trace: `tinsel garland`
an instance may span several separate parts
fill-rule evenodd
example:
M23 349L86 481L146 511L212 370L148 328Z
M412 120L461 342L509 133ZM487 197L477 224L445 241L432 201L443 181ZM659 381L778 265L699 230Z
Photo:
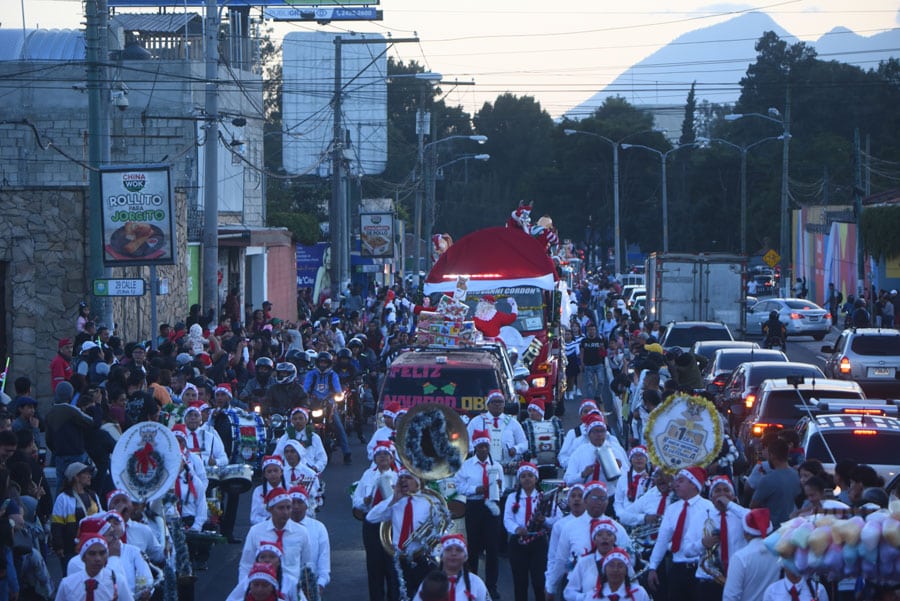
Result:
M399 597L400 601L409 601L406 581L403 572L400 562L400 553L398 552L394 554L393 561L395 571L397 575L397 579L399 592Z
M445 459L453 474L460 469L462 462L458 449L451 444L446 434L447 424L443 413L437 410L419 412L407 423L406 446L414 471L425 472L432 470L435 463L435 457L429 457L423 451L422 446L423 436L426 430L429 432L436 458Z
M713 433L713 448L707 455L697 458L692 465L707 466L717 458L721 450L723 433L722 424L716 407L708 400L697 395L690 395L678 393L670 396L652 411L644 427L644 436L651 463L657 465L667 473L673 473L690 465L669 465L658 452L655 439L657 419L664 415L668 417L672 406L677 402L686 402L689 410L693 410L697 412L706 412L711 418ZM668 428L668 422L664 425Z

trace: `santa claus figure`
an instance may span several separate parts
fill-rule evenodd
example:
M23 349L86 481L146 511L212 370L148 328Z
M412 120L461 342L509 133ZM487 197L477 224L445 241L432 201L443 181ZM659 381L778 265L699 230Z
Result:
M531 217L530 217L532 206L524 201L520 201L517 209L513 211L507 221L506 226L510 228L518 228L526 233L530 233L531 229Z
M503 326L507 326L513 324L517 317L517 305L515 300L511 295L507 300L510 306L511 313L498 312L495 305L496 301L493 295L485 295L477 304L473 320L476 328L487 338L497 338L500 334L500 330Z

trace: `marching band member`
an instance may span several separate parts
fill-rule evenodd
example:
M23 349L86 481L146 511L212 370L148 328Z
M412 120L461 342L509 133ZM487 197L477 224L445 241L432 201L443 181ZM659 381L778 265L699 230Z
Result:
M314 516L322 497L318 475L315 470L301 461L303 451L301 443L296 440L287 440L282 451L285 462L284 471L284 479L287 487L302 486L308 491L308 499L310 515Z
M374 468L367 468L358 483L352 497L352 504L356 516L364 516L367 511L384 500L382 489L379 485L379 480L383 480L392 489L396 482L396 466L394 462L394 445L390 440L377 442L373 452ZM396 590L396 578L391 559L385 551L380 542L379 532L380 524L371 522L362 517L362 537L366 555L366 566L368 578L369 601L384 601L387 591Z
M488 589L478 575L467 566L467 559L468 553L464 537L460 534L452 534L441 537L441 559L439 569L446 574L449 582L447 601L489 601L494 597L488 593ZM421 601L421 587L413 601Z
M310 503L309 493L303 486L295 486L288 491L292 501L291 520L305 527L309 536L311 556L313 564L312 573L317 581L313 583L306 583L307 578L301 577L301 584L305 589L310 586L316 586L318 590L318 596L322 598L324 590L330 581L331 564L330 557L330 541L326 526L309 515L308 510ZM308 574L308 570L303 570L301 574Z
M825 588L821 583L814 582L785 568L784 577L769 585L765 590L762 601L828 601L829 597Z
M374 433L367 446L367 457L371 462L374 458L374 451L377 444L381 441L387 440L393 442L396 434L396 420L401 409L399 402L392 401L385 405L382 412L382 418L384 425L378 428Z
M165 561L163 548L150 527L139 520L132 519L135 506L127 492L118 488L107 493L107 507L109 511L115 512L123 518L124 524L124 531L123 540L135 546L153 562L160 565Z
M213 393L213 406L209 413L208 422L217 433L225 445L226 452L231 460L231 450L234 442L231 419L228 414L237 408L230 385L226 383L220 383L215 386ZM234 535L234 529L240 498L240 493L233 491L228 491L224 496L224 507L219 522L221 532L231 544L238 544L242 541ZM204 410L201 405L201 415Z
M707 517L715 513L715 506L708 500L701 497L700 492L706 479L706 473L703 468L695 466L680 470L674 480L673 488L680 502L669 505L664 514L649 562L648 585L652 592L660 586L657 571L671 543L672 563L668 571L667 586L670 601L704 601L708 598L714 598L719 591L714 591L717 586L698 565L704 550L702 544L704 525Z
M621 466L627 464L628 458L618 445L613 445L611 441L613 437L608 436L606 423L602 415L592 414L586 426L588 440L577 448L569 459L569 463L564 476L565 483L569 485L591 481L600 481L610 485L598 455L607 449L611 450L616 462Z
M208 423L203 422L201 409L199 404L187 406L183 418L186 428L188 448L191 452L199 454L205 466L221 468L227 466L229 461L228 454L221 438L214 428Z
M485 576L487 587L493 598L499 598L496 594L499 571L499 539L501 535L500 509L497 503L502 483L502 471L490 456L491 443L490 434L487 430L475 430L472 436L475 454L464 462L455 476L458 493L466 496L465 526L469 541L468 560L467 569L473 573L478 573L478 566L482 550L485 555Z
M174 490L179 506L180 514L184 522L192 531L200 532L207 520L208 510L206 496L208 481L203 463L199 454L188 452L188 439L186 425L177 423L172 429L178 441L182 456L181 469L174 485Z
M674 501L672 490L673 477L659 468L655 468L652 480L654 486L626 508L623 512L617 513L617 517L624 526L631 528L643 525L651 526L658 525L661 521L667 506ZM656 536L647 536L638 542L645 547L651 547Z
M727 571L727 577L722 596L723 601L762 601L768 585L779 579L780 567L764 544L764 538L773 531L768 509L760 508L751 510L745 514L741 524L747 544L732 556Z
M727 574L730 558L746 544L743 525L745 515L750 511L739 505L735 500L735 492L729 477L721 475L710 478L709 487L709 499L717 509L711 517L718 528L718 534L704 537L703 544L706 549L718 544L723 577Z
M599 481L592 481L584 484L584 496L585 512L569 521L561 528L554 565L547 565L548 578L546 585L547 590L556 590L567 571L573 568L578 558L590 552L593 547L591 528L593 520L604 519L609 501L606 485ZM626 548L630 545L630 538L624 527L613 519L608 520L616 528L615 546Z
M408 591L417 590L425 576L432 568L422 543L411 536L419 526L431 519L432 504L419 492L420 486L419 480L403 467L399 472L393 496L383 500L371 508L366 516L366 520L374 525L387 520L392 523L392 542L396 553L400 553L400 564Z
M544 572L547 563L549 523L541 508L542 496L538 487L539 468L531 463L522 463L516 473L518 484L514 492L507 496L503 517L503 524L510 538L508 550L514 585L514 597L516 601L527 601L529 580L536 600L543 600L545 583Z
M616 515L621 521L621 516L634 502L651 488L652 481L649 460L649 453L646 447L639 445L628 450L629 470L616 481L616 493L614 497L614 506Z
M486 430L490 433L491 441L491 458L502 465L518 463L518 458L528 450L528 443L521 425L515 417L503 413L505 406L505 397L501 391L496 389L489 392L486 398L487 411L472 419L467 426L470 442L470 447L474 447L472 443L472 436L475 430ZM514 483L514 477L507 474L504 484L507 489L512 487Z
M585 601L604 598L613 601L628 599L628 601L649 601L650 597L640 584L631 580L633 576L630 556L624 549L616 547L603 554L599 549L579 561L572 575L572 579L566 589L564 597L566 601ZM601 528L598 532L604 532Z
M251 526L262 522L269 518L269 512L267 508L267 500L269 492L276 488L286 488L283 466L283 458L279 455L268 455L263 458L261 463L263 479L262 483L254 488L251 497L250 522Z
M314 425L309 422L309 410L303 407L295 407L290 413L290 424L286 429L285 434L278 440L275 451L276 454L281 454L287 440L297 440L301 445L303 450L302 457L303 462L320 474L328 464L328 457L320 437L315 431Z
M562 529L571 521L585 513L584 495L584 485L576 484L569 488L567 496L567 503L570 513L562 517L555 523L551 531L548 552L547 569L545 573L545 585L551 581L551 566L555 565L560 558L559 547L559 540ZM551 591L545 591L545 597L547 601L551 601L562 592L561 587L557 585L556 589ZM565 562L567 558L563 556L561 561ZM565 572L565 566L560 569Z
M126 586L136 599L149 599L150 593L148 586L153 580L149 568L137 548L121 543L121 537L123 532L120 515L110 519L110 514L97 514L81 520L78 526L78 539L82 540L92 536L102 536L107 544L107 565L115 574L122 586ZM66 573L71 574L85 571L85 564L81 555L75 555L68 563ZM136 594L136 586L142 589L142 595Z
M133 601L133 596L130 590L108 566L108 545L105 539L100 535L92 534L81 539L79 555L84 564L84 571L79 571L71 574L62 579L57 590L56 601Z
M598 406L594 400L590 399L583 399L579 407L579 418L581 422L578 426L567 431L561 448L558 456L558 460L563 469L567 468L569 459L574 451L583 441L583 437L586 432L585 421L586 417L592 412L599 412Z
M247 585L244 598L247 601L276 601L285 598L283 594L279 589L279 583L276 570L270 565L263 563L254 563L248 573L246 581Z
M243 579L249 574L261 541L273 541L280 544L283 549L290 550L284 557L283 567L286 574L299 581L303 567L312 565L309 536L305 527L290 520L292 508L292 500L287 490L280 488L270 490L267 499L267 505L270 515L269 519L254 525L249 530L244 544L239 566L238 578Z
M563 432L560 420L556 415L545 421L545 405L540 399L534 399L527 406L528 418L522 424L528 443L528 459L545 469L550 465L555 472L558 462L558 456L563 440ZM550 442L546 442L548 433L551 435Z
M285 601L306 601L305 596L299 591L298 583L285 573L282 567L282 563L284 556L284 550L277 542L269 541L263 541L259 545L254 564L267 564L274 572L276 584L275 589ZM240 580L225 601L245 601L250 584L249 575L247 579Z

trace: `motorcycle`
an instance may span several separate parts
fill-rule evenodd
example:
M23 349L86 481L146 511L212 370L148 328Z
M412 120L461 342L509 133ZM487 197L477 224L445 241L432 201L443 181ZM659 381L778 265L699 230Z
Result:
M359 438L360 442L364 442L362 431L363 426L366 422L366 418L364 414L365 410L361 403L364 396L364 387L359 379L355 382L348 382L343 384L342 392L335 396L335 403L346 432L355 432Z
M326 453L330 455L338 446L337 436L334 428L333 421L334 412L339 403L343 405L344 397L343 391L335 394L330 399L311 396L309 400L310 416L310 420L314 427L316 434L318 434L324 446Z
M786 353L786 346L785 337L778 335L774 336L766 336L764 343L764 348L769 349L777 348Z

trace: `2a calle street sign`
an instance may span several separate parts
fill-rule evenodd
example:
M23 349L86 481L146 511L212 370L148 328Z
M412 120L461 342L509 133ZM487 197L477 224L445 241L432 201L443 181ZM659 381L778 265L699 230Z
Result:
M93 281L93 292L94 296L116 296L120 297L127 296L143 296L145 293L145 283L143 279L99 279Z
M779 262L781 258L779 254L773 249L770 249L763 257L764 262L771 267L775 267Z

